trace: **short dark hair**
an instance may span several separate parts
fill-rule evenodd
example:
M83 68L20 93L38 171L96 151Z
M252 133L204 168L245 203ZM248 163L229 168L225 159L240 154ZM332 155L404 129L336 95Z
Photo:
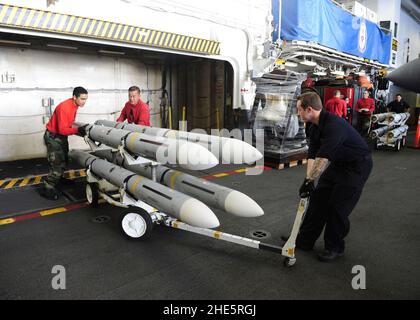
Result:
M399 93L398 92L395 96L397 97L398 96L402 97L403 96Z
M129 92L136 91L140 93L140 88L137 86L131 86L128 90Z
M85 88L78 86L79 87L75 87L73 91L73 96L76 96L76 98L80 97L81 94L88 94L88 92Z
M311 107L315 110L320 111L318 110L322 110L322 102L320 97L317 93L313 92L306 92L297 98L298 101L301 101L301 106L305 111L309 106Z

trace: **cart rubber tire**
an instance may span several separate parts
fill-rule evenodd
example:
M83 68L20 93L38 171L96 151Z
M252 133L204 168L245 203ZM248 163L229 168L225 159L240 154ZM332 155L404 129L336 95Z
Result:
M99 203L99 187L97 183L88 183L86 186L86 197L88 202L91 207L96 208L98 207Z
M403 137L402 140L402 147L405 147L406 145L406 137Z
M131 240L145 240L151 237L153 227L153 223L152 219L147 211L138 207L130 206L129 208L123 211L121 215L120 224L121 230L125 237Z
M288 268L289 268L294 266L296 262L296 258L292 258L286 257L283 262L284 266Z
M402 140L398 140L395 145L394 150L397 152L401 150Z

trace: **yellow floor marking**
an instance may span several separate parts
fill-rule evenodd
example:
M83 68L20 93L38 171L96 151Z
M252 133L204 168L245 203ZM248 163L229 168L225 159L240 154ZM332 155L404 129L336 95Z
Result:
M34 183L32 184L37 184L41 183L42 176L37 176L35 179Z
M26 178L19 184L19 188L20 187L27 185L31 178L29 177L30 178Z
M5 187L4 189L8 189L13 187L19 179L12 179Z
M230 175L226 173L218 173L220 174L215 174L212 176L217 177L222 177Z
M52 215L58 213L64 212L68 210L67 209L63 207L59 207L61 208L57 208L48 210L40 211L40 215L43 216Z
M14 222L16 221L12 218L8 218L10 219L1 219L0 221L0 225L4 225L13 223Z
M71 170L67 173L69 173L69 177L70 179L74 179L75 177L75 171L73 170Z

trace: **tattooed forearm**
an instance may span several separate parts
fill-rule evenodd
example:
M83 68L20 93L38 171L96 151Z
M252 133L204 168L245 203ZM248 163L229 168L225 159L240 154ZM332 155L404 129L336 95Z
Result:
M321 174L326 167L328 163L328 159L324 158L315 158L312 167L307 176L307 178L311 180L315 180L319 178Z

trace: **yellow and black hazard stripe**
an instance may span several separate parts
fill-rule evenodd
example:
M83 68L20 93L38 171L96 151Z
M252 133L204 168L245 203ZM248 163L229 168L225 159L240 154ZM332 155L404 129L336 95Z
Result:
M0 26L12 27L22 29L34 30L86 37L98 39L103 39L134 44L138 44L204 54L209 54L216 55L220 54L220 42L167 32L118 23L59 13L4 4L0 4Z
M0 180L0 189L9 189L22 187L27 186L36 185L42 183L45 178L47 175L45 174L43 175L33 176L20 178L16 178ZM85 177L86 176L86 172L83 168L82 170L70 170L65 172L64 175L65 178L74 179L81 177Z

